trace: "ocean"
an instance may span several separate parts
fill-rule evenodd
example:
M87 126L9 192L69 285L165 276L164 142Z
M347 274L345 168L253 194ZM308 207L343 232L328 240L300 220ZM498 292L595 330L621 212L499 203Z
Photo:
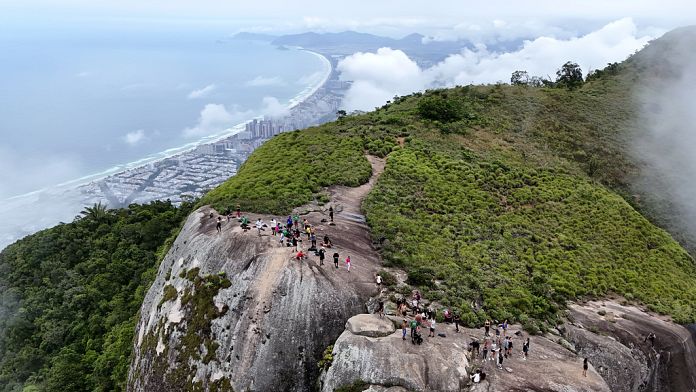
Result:
M287 105L310 86L319 82L326 65L312 53L296 50L280 50L265 42L234 40L218 29L211 31L188 29L133 30L112 27L85 31L77 28L55 30L48 29L5 31L0 36L0 152L12 159L0 159L3 171L11 170L19 180L0 184L0 198L14 196L108 170L169 150L198 141L225 128ZM40 172L41 178L31 180Z
M279 113L300 102L322 83L330 68L325 59L314 53L297 49L279 49L266 42L231 39L234 25L208 29L186 25L146 26L92 24L88 26L0 26L0 219L4 227L0 232L0 249L22 235L70 219L82 206L54 205L35 191L53 188L62 184L78 184L167 156L238 129L237 125L257 116Z

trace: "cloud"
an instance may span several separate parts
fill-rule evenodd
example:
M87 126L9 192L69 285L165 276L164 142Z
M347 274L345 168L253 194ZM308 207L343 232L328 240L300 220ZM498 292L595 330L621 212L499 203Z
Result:
M145 140L147 138L144 129L140 129L135 131L127 133L122 139L125 143L131 146L134 146L139 144Z
M395 95L401 95L424 89L427 85L426 76L418 65L400 50L394 50L390 48L381 48L375 53L364 53L360 52L347 57L336 66L342 80L350 80L354 81L345 98L343 105L352 110L370 110L377 106L381 106Z
M554 75L557 68L567 61L575 61L586 71L602 68L609 62L621 61L643 47L653 36L638 36L636 24L628 17L608 24L597 30L583 36L566 39L542 37L526 41L518 51L501 53L491 51L484 45L479 45L474 49L466 49L460 53L450 55L442 62L428 69L422 69L402 51L385 48L380 49L375 53L357 53L342 60L337 67L342 79L355 81L344 99L344 108L367 110L383 104L392 97L430 88L476 83L494 83L500 81L507 82L514 70L526 70L532 75Z
M304 86L309 85L313 85L322 80L324 76L324 72L320 71L313 73L305 75L304 75L297 80L296 84Z
M273 97L264 97L262 101L263 105L262 114L271 117L281 117L285 116L289 114L289 109L287 105L283 105L277 98Z
M237 106L233 106L228 110L224 105L211 103L205 105L200 114L197 124L193 127L184 129L182 133L185 138L193 138L210 135L223 130L254 115L253 111L242 111Z
M258 76L246 82L245 85L251 87L261 87L278 86L282 86L286 85L283 79L279 77L268 77Z
M207 96L211 93L217 88L215 84L210 84L200 89L194 90L189 93L187 97L189 99L197 99L202 98Z

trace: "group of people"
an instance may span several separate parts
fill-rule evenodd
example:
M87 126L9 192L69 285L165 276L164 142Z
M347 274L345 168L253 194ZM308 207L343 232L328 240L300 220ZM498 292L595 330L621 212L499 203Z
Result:
M284 225L273 217L268 225L260 217L254 225L257 230L259 236L261 236L263 231L270 227L271 235L279 237L279 243L290 248L293 253L296 260L303 260L308 258L309 252L313 252L319 259L319 265L323 267L327 252L327 248L333 248L334 244L327 234L324 236L319 248L317 246L317 237L316 228L310 224L305 217L300 223L300 217L297 213L293 215L288 215ZM216 226L217 233L222 233L223 216L226 216L228 222L236 216L236 218L244 232L251 229L250 223L246 215L242 215L241 207L238 203L235 210L235 214L230 207L225 211L224 215L217 217ZM306 239L311 243L306 253L302 248L302 235L306 235ZM337 251L333 253L333 260L335 268L339 269L340 255ZM352 264L351 257L347 256L344 263L348 272L350 272ZM329 213L330 224L334 224L334 211L333 207L329 207L328 213ZM212 219L215 215L211 212L209 217Z

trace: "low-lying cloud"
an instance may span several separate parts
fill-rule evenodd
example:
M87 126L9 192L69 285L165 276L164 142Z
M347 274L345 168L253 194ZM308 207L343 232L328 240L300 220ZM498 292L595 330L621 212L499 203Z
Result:
M268 96L263 98L259 109L255 110L249 109L245 110L236 105L226 106L224 104L210 103L205 105L200 114L196 125L183 130L182 135L187 138L198 138L214 134L222 131L234 125L250 119L257 116L281 117L289 114L289 109L287 105L280 102L277 98Z
M210 84L202 88L194 90L189 93L187 97L189 99L197 99L201 98L206 97L216 90L217 88L215 84Z
M525 42L518 51L503 53L489 51L485 45L479 45L473 50L469 49L449 56L442 62L430 68L422 69L402 51L383 48L374 53L357 53L347 57L339 63L337 68L343 80L355 81L344 99L344 108L351 110L369 110L382 105L395 95L402 95L429 88L481 83L509 82L511 73L517 70L526 70L530 75L551 76L566 61L575 61L586 71L603 68L607 63L621 61L647 44L654 36L640 35L633 19L625 18L608 24L598 30L579 37L562 39L544 36Z
M147 139L146 132L142 129L141 129L134 131L130 132L123 136L122 140L127 144L131 146L135 146L141 143Z
M286 85L285 81L281 78L276 76L277 77L270 77L258 76L246 82L245 85L249 87L263 87L278 86L282 86Z

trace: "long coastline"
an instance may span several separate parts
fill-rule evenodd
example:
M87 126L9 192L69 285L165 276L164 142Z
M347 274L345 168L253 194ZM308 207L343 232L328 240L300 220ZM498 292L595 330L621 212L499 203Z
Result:
M252 118L216 133L201 138L193 142L177 147L165 150L135 161L115 166L102 172L91 174L46 188L7 198L6 201L15 201L32 196L36 196L48 191L58 192L82 186L121 173L159 162L183 154L190 152L203 145L215 143L244 131L247 124L255 119L262 119L263 115ZM331 61L320 53L300 47L291 47L291 49L307 52L319 58L324 63L324 72L318 83L307 87L288 101L287 109L291 110L300 105L312 96L327 83L333 71Z

